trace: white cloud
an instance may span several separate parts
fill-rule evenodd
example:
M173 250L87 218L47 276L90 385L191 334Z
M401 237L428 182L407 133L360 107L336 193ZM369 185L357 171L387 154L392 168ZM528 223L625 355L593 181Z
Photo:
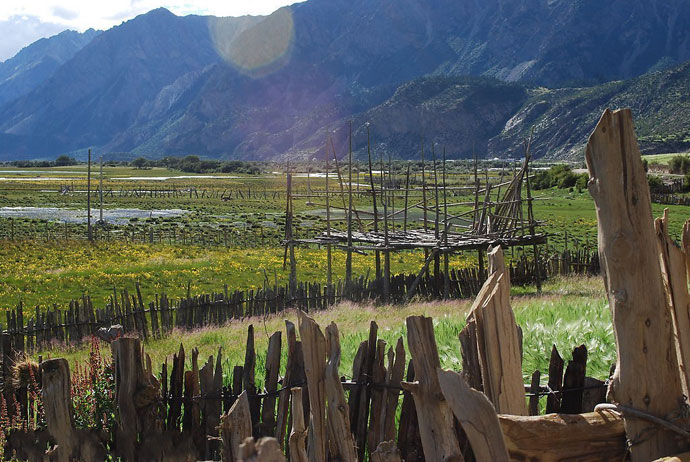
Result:
M247 14L258 15L268 14L285 5L299 0L118 0L110 0L106 2L89 0L30 0L14 1L0 0L0 62L12 56L23 47L42 37L47 37L66 29L82 31L92 28L105 30L138 15L159 7L164 7L178 15L196 14L222 16L238 16Z

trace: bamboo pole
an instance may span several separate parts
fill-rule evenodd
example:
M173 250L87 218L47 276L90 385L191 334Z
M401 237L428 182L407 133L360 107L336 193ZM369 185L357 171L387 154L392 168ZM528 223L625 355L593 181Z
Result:
M348 232L347 243L346 270L346 291L349 296L349 290L352 280L352 123L350 120L349 131L349 143L348 166L348 202L347 225L347 234Z
M439 192L438 183L437 160L435 150L435 144L432 143L433 170L434 176L435 207L434 234L437 241L440 236L439 226L440 214ZM434 277L438 283L440 275L440 255L437 253L434 259Z
M447 187L446 180L446 150L444 145L443 152L442 166L443 186L444 221L444 228L446 229L449 227L448 212L446 188ZM449 253L444 251L444 299L448 299L450 294L449 263ZM444 242L445 246L448 247L448 234L446 231Z
M333 142L331 138L331 147L333 151L334 159L336 170L337 175L339 180L343 209L347 209L348 208L347 204L345 200L345 195L342 177L340 170L336 152ZM356 207L353 205L353 210L359 226L360 232L364 232L364 229Z
M367 129L367 141L368 163L371 192L373 203L374 225L374 232L378 233L379 228L378 223L378 216L377 201L376 190L373 175L372 162L370 146L370 130L368 121L366 125ZM381 280L381 270L380 251L376 250L375 253L376 275L377 280Z
M393 174L392 163L392 157L389 152L389 165L388 182L390 186L389 191L392 209L391 218L391 223L393 232L395 232L395 186Z
M422 186L423 217L424 227L424 231L427 232L428 231L427 216L427 208L426 187L425 170L424 147L424 140L422 136L421 144L421 148ZM425 249L425 260L429 257L429 253L428 249ZM428 264L426 267L428 272Z
M384 304L388 302L390 283L390 255L389 244L388 221L387 201L385 196L386 192L386 189L384 181L385 176L383 154L380 155L381 178L381 187L382 201L384 209L384 243L386 250L384 250L384 269L383 292L383 298Z
M406 182L405 193L404 210L403 227L403 231L407 233L407 228L408 206L409 191L410 173L410 162L408 161L407 165Z
M89 149L88 152L87 178L87 236L89 241L93 240L91 221L91 149Z
M327 229L327 236L331 238L330 206L329 197L329 166L328 143L327 139L325 148L326 166L325 188L326 190L326 207ZM327 245L327 290L329 298L332 290L332 246L330 242Z
M100 171L99 188L100 210L99 221L101 224L104 222L103 217L103 158L101 155L100 162Z
M530 232L533 236L535 233L534 219L532 202L529 173L529 161L531 156L530 149L531 151L532 134L531 132L529 140L526 145L525 154L525 173L526 189L528 204L528 219L530 228ZM534 243L533 249L535 264L535 273L537 292L541 294L542 290L539 257L539 247Z

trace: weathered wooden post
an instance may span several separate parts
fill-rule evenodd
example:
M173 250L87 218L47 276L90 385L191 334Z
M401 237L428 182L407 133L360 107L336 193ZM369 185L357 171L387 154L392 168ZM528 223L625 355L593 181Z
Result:
M307 462L306 443L307 433L304 418L304 413L301 405L302 401L302 388L296 387L291 390L292 412L292 430L289 439L290 458L291 462Z
M370 146L370 125L367 121L366 125L367 129L367 144L368 162L369 176L373 206L373 211L374 219L373 223L374 227L374 232L378 234L378 216L377 199L375 185L373 177L372 162ZM377 281L381 279L381 270L380 251L376 250L375 253L376 277Z
M495 409L484 394L469 387L462 376L456 372L438 370L438 380L444 396L467 435L472 447L477 462L510 462L502 431Z
M646 413L662 418L678 410L684 401L679 367L674 342L668 303L665 294L656 246L648 185L636 139L631 111L626 109L613 112L607 109L589 139L586 149L586 160L590 176L588 188L595 202L598 221L598 239L600 260L613 319L618 353L616 368L610 388L610 398L617 402ZM666 428L658 427L630 448L632 462L651 460L690 448L690 441L682 441ZM648 429L649 422L630 416L625 417L625 427L628 437L632 439Z
M42 362L40 367L42 388L42 400L44 404L45 416L48 432L57 444L57 462L69 462L76 460L87 462L93 462L105 460L105 452L96 435L90 432L76 429L74 423L74 414L72 404L70 375L68 362L64 359L53 359Z
M432 319L420 316L412 316L407 318L407 327L408 343L415 372L415 382L402 382L403 388L411 393L414 399L419 421L419 427L425 459L430 461L449 462L460 462L464 461L455 430L453 420L453 415L447 402L440 398L442 394L436 370L440 369L440 361L434 335Z
M68 362L64 359L52 359L44 362L41 367L42 375L42 396L44 404L46 421L50 433L58 445L57 453L59 462L70 462L78 446L74 429L74 418L71 403L71 384Z
M326 460L327 449L326 440L326 401L325 378L326 340L315 321L299 310L298 317L298 325L303 348L305 372L308 388L310 407L310 439L308 449L309 462L317 462ZM293 410L296 407L293 400Z
M237 462L241 460L240 444L252 436L252 423L250 414L249 403L246 390L244 391L226 414L220 417L220 421L219 430L223 443L221 458L223 462Z
M88 152L87 178L87 236L89 241L92 241L93 235L92 237L91 214L91 149L89 149Z

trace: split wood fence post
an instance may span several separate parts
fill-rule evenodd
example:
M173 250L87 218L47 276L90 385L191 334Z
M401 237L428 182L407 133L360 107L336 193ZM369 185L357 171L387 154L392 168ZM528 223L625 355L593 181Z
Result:
M442 395L436 371L441 367L431 318L420 316L411 316L406 319L407 326L408 344L414 367L416 380L412 382L402 382L404 390L411 392L415 402L425 460L444 462L460 462L464 461L454 426L453 415L446 401L441 399Z
M663 217L655 220L655 226L662 276L669 304L675 337L676 352L680 369L682 373L681 378L684 385L684 393L688 397L690 357L690 296L687 283L686 255L684 249L677 246L669 236L668 227L668 209L664 209Z
M683 401L683 390L673 337L668 304L665 294L657 249L651 244L655 239L648 184L636 139L631 111L626 109L613 112L607 109L591 135L586 148L586 161L590 176L588 188L596 204L600 261L612 314L617 345L617 363L609 394L615 401L662 418L678 410ZM631 462L647 461L690 448L690 441L679 441L671 431L660 427L631 448ZM625 421L626 433L633 439L649 427L649 422L628 417Z
M522 373L522 364L518 328L510 303L510 286L509 275L506 270L502 250L499 245L488 252L490 274L471 308L468 320L476 322L477 340L477 347L481 369L483 391L501 414L528 415Z
M246 390L245 389L227 413L220 417L220 421L219 430L223 443L221 458L223 462L237 462L241 461L240 445L248 438L252 437L252 422L250 414L249 403Z
M308 457L306 451L306 443L307 433L304 418L303 408L301 405L303 399L302 394L302 388L296 387L291 390L291 400L293 404L292 409L292 431L289 438L290 462L308 462Z
M43 362L40 367L42 388L41 392L48 432L57 444L57 462L69 462L73 460L79 460L85 462L97 462L105 459L105 450L96 435L88 431L83 431L75 429L74 414L72 405L70 371L67 359L51 359Z
M460 374L452 371L445 371L438 369L438 376L439 383L444 396L463 429L467 435L477 462L509 462L508 452L504 440L500 424L493 405L484 394L470 388Z
M300 310L298 316L298 324L304 357L304 364L309 396L310 410L310 437L308 449L309 462L326 461L326 441L327 435L325 422L326 404L325 376L326 340L315 321Z
M350 427L347 403L338 371L341 356L341 352L338 329L334 322L326 328L326 336L328 352L328 360L325 371L325 387L328 404L327 413L327 421L331 451L330 458L344 462L357 462L357 453Z

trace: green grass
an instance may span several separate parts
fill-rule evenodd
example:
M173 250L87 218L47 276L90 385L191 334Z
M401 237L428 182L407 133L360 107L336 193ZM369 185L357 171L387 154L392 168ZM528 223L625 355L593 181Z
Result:
M36 305L43 309L54 304L64 307L69 301L85 294L91 296L96 307L102 307L113 293L114 287L118 292L127 289L133 294L135 284L139 281L144 298L151 301L155 295L164 293L173 299L186 296L188 282L192 294L222 292L225 283L231 290L246 290L287 283L289 278L289 265L283 269L283 249L276 247L254 248L203 248L195 246L156 244L131 244L123 242L97 242L91 245L82 241L59 242L23 241L0 241L0 312L14 307L21 301L32 311ZM298 280L326 282L326 251L314 248L297 248L296 252ZM423 264L424 252L400 252L391 257L391 274L416 273ZM373 256L353 254L353 274L374 276ZM345 252L333 250L333 280L343 279L345 275ZM475 264L474 256L455 255L451 260L452 267L457 268Z
M587 345L589 355L587 375L601 379L607 378L611 364L615 363L615 345L608 306L600 278L566 278L547 281L542 295L518 290L511 302L519 325L523 327L524 343L523 373L527 382L534 370L542 370L543 384L547 380L548 360L552 346L556 345L564 359L569 360L572 349L581 344ZM352 364L358 345L367 338L370 320L379 325L379 336L392 347L400 336L406 342L405 318L411 315L433 316L437 343L443 368L461 370L461 356L458 335L464 326L471 300L457 301L409 304L404 306L375 307L368 305L344 304L312 314L323 330L331 322L336 322L340 331L342 350L341 374L351 378ZM193 331L176 331L167 338L147 342L145 347L156 369L183 345L188 353L195 347L199 349L200 361L205 361L209 355L215 355L220 346L223 350L224 383L229 383L233 366L243 364L247 329L250 324L254 326L257 357L256 377L259 384L263 383L265 357L269 336L276 331L283 331L286 318L297 324L297 314L292 310L278 315L234 321L221 328L206 328ZM66 357L72 364L87 359L88 346L42 352L43 357ZM282 373L284 372L286 347L283 339Z
M655 163L662 165L668 165L671 159L675 156L679 155L679 153L665 153L663 154L659 154L643 155L642 158L648 161L650 164ZM680 154L686 154L685 152Z

